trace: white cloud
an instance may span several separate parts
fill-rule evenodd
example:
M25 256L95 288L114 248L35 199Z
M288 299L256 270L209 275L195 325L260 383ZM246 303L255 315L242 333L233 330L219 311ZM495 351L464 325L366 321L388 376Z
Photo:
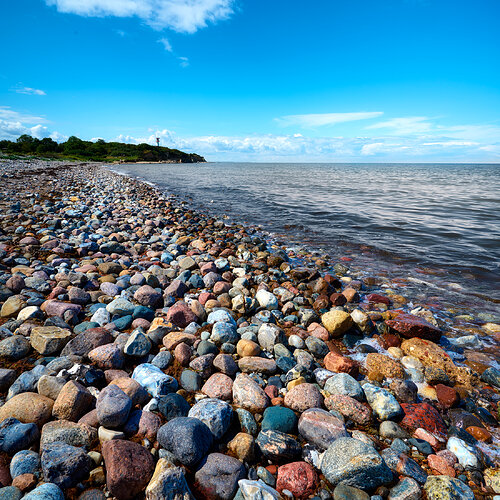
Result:
M59 12L96 17L112 16L121 17L131 17L135 16L143 20L154 29L161 30L166 28L185 33L193 33L211 23L226 19L233 13L233 0L45 0L47 5L56 7Z
M432 124L427 117L404 117L400 118L396 118L386 121L373 124L364 128L369 129L388 129L392 134L401 135L422 134L431 131L432 127Z
M180 62L180 66L184 68L185 68L189 66L189 59L186 57L178 57L178 59Z
M173 48L171 44L167 38L162 38L158 40L159 43L163 45L164 49L168 52L173 52Z
M41 96L46 95L46 92L42 90L29 87L16 87L12 89L12 90L17 93L29 95L39 95Z
M67 137L57 132L49 130L45 124L47 120L41 117L31 115L18 112L6 106L0 106L0 139L15 140L21 135L27 134L40 139L46 137L50 137L57 141L66 139Z
M492 145L471 141L457 141L442 137L430 142L427 136L409 137L379 137L375 138L361 137L307 137L300 134L286 135L277 135L273 134L241 136L212 136L180 137L174 132L168 129L156 130L151 129L149 134L141 137L120 135L116 140L132 143L145 142L155 146L157 137L161 137L161 145L201 154L209 160L288 161L343 161L347 162L364 161L447 161L454 162L477 161L498 161L500 157L500 145Z
M350 112L346 113L331 113L313 114L289 115L274 119L282 126L299 126L307 128L311 128L348 122L375 118L381 116L384 112Z

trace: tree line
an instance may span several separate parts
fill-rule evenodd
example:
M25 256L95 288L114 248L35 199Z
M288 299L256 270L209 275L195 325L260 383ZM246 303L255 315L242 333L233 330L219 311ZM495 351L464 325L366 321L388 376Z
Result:
M9 155L33 155L48 158L54 158L109 162L114 161L133 162L142 161L149 162L166 161L184 163L204 162L205 160L202 156L192 153L186 153L179 150L160 146L152 146L145 143L137 144L129 144L117 142L107 142L101 139L94 142L82 140L74 136L69 137L67 141L59 143L50 138L38 139L24 133L16 141L0 140L0 152Z

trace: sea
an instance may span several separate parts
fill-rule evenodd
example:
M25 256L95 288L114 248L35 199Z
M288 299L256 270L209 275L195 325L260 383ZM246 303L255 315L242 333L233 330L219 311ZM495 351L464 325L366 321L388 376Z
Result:
M401 164L295 163L249 163L210 162L197 164L124 164L111 166L114 171L148 182L188 203L192 208L230 221L257 227L272 242L303 251L318 251L328 255L333 263L343 263L354 276L368 276L378 278L384 287L411 299L412 303L435 311L467 318L474 324L489 322L498 323L500 319L500 165L481 164Z

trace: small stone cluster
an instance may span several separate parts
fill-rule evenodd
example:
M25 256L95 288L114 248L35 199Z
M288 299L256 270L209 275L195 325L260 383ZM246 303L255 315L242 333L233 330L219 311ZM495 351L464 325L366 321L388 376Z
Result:
M462 348L450 341L430 310L408 306L402 297L389 294L372 278L353 278L344 264L330 265L326 257L315 254L301 255L265 240L256 230L218 220L189 209L184 203L143 183L116 174L100 165L67 165L5 161L0 170L0 499L189 499L370 499L411 500L425 497L431 500L490 498L500 494L499 439L500 371L492 366L479 373L459 361Z

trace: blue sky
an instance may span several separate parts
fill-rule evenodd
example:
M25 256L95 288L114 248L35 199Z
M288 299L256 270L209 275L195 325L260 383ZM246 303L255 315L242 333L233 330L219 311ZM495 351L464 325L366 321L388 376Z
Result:
M496 162L500 161L500 2L493 0L319 0L312 2L286 0L17 0L2 3L0 19L0 138L14 138L24 132L63 140L71 134L84 138L153 143L157 135L164 145L204 154L208 160L292 161L405 161Z

